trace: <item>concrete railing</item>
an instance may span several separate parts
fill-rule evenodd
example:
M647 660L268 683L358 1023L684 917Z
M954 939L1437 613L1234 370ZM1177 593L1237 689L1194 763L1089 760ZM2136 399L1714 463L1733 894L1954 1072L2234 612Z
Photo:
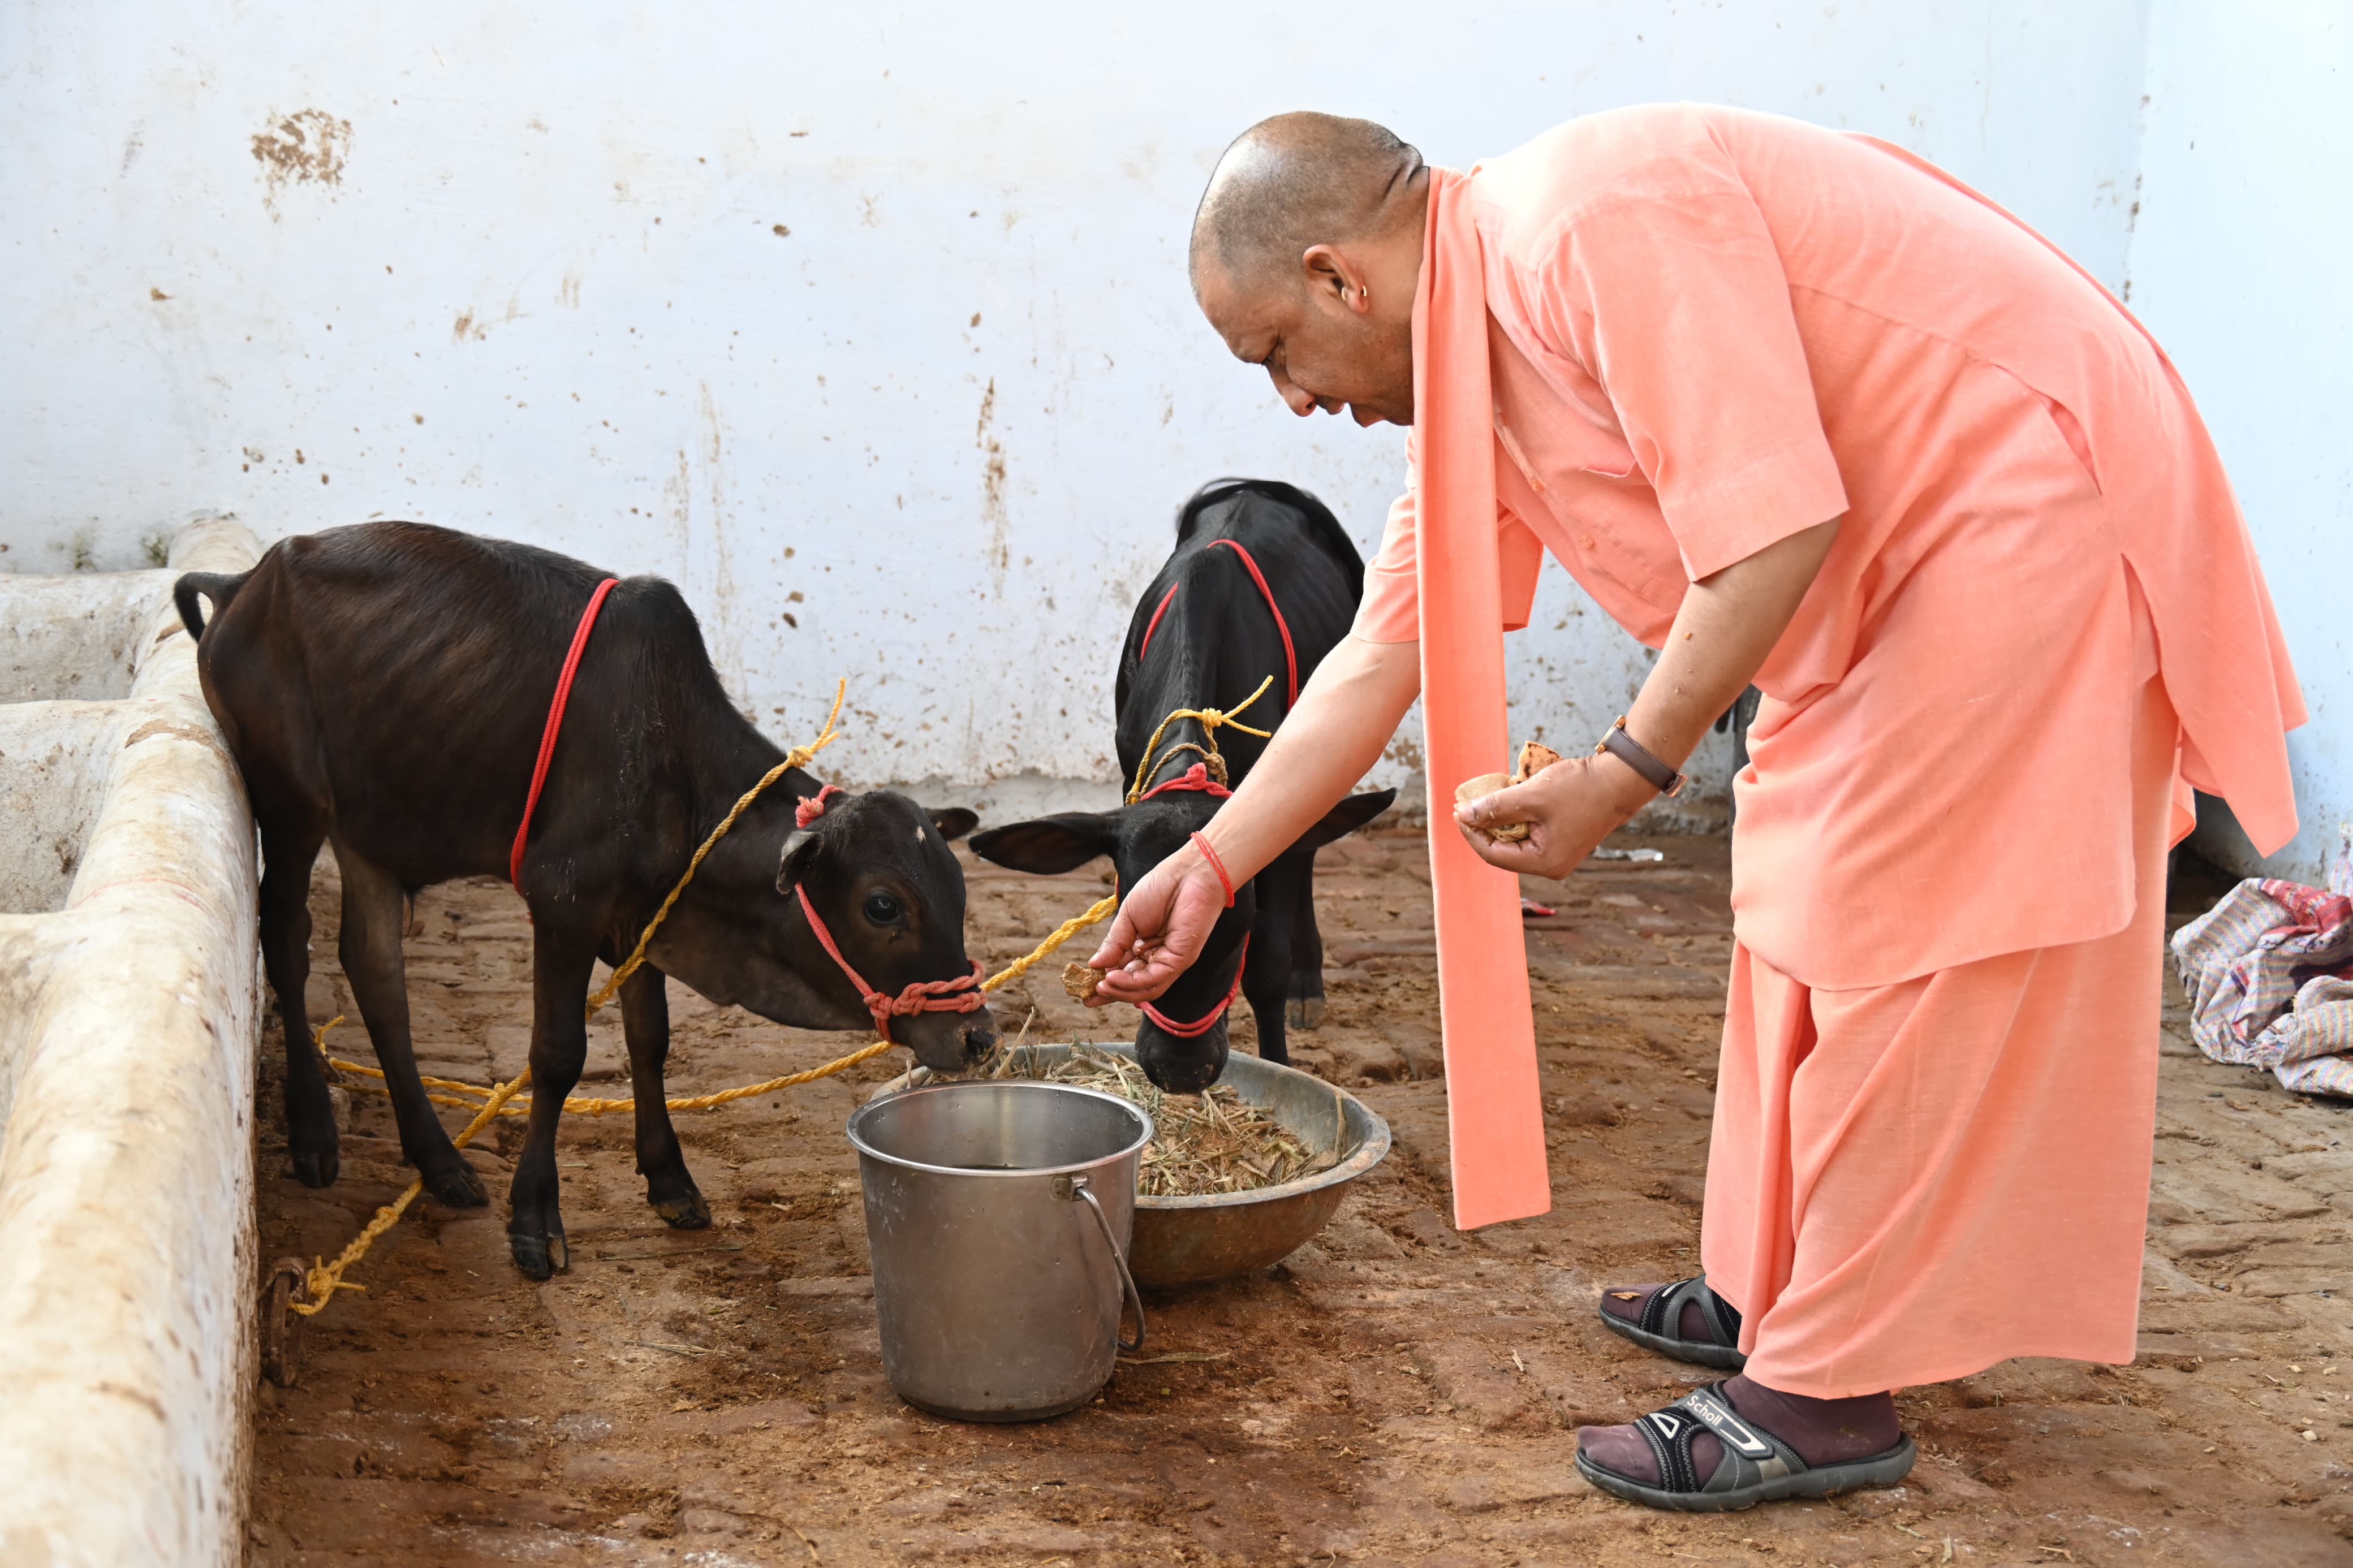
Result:
M258 1007L256 839L237 773L200 694L194 652L168 597L178 570L243 571L257 558L254 536L234 521L214 519L181 531L164 571L66 577L0 577L0 1564L232 1564L242 1558L256 1271L251 1165Z

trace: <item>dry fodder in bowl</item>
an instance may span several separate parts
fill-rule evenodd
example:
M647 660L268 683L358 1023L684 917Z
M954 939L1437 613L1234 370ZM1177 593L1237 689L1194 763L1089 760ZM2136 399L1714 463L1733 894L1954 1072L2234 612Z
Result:
M1138 1179L1138 1194L1146 1197L1205 1196L1247 1192L1276 1186L1331 1168L1339 1162L1336 1138L1334 1150L1314 1151L1280 1123L1242 1100L1230 1086L1218 1083L1200 1095L1168 1095L1153 1085L1134 1061L1076 1046L1067 1058L1034 1077L1114 1094L1140 1105L1154 1121L1155 1136L1143 1152ZM1009 1051L997 1071L1003 1076L1011 1067L1014 1054Z

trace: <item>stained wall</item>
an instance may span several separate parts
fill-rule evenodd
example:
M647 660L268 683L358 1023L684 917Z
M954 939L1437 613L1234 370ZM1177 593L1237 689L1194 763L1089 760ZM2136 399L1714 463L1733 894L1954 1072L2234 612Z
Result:
M939 780L997 805L1110 789L1111 664L1129 605L1166 550L1176 504L1214 475L1275 475L1322 493L1368 551L1402 473L1398 434L1282 414L1261 374L1231 362L1190 302L1182 250L1192 204L1223 142L1264 113L1306 106L1372 115L1458 167L1582 111L1657 99L1720 100L1886 135L1947 165L2038 224L2113 284L2123 279L2143 71L2144 3L1503 4L1450 11L1371 0L1341 15L1219 1L1181 7L585 4L555 9L467 5L39 4L0 12L0 198L11 216L0 275L0 570L145 566L165 531L196 510L234 511L266 537L374 517L414 517L544 543L619 571L669 574L696 603L729 689L781 738L808 730L837 673L851 676L854 731L832 758L857 780ZM1514 731L1577 741L1623 708L1645 658L1554 572L1533 630L1514 638ZM1410 773L1411 726L1386 774Z

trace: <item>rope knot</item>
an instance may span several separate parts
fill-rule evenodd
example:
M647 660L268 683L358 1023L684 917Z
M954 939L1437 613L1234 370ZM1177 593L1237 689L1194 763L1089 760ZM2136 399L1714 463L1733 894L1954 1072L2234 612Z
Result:
M1125 797L1127 804L1134 804L1146 795L1145 784L1171 756L1189 751L1200 755L1216 771L1219 786L1225 784L1226 765L1217 745L1216 731L1225 726L1267 740L1273 733L1241 722L1233 716L1250 707L1270 689L1273 678L1270 673L1249 697L1230 710L1207 709L1176 709L1162 721L1144 750L1144 758ZM1160 752L1160 740L1171 724L1188 718L1201 724L1206 746L1179 742Z
M980 987L984 968L976 959L971 973L944 980L911 983L895 996L872 989L866 992L863 999L881 1026L891 1016L909 1016L925 1012L974 1012L986 1005ZM888 1037L886 1026L881 1031Z
M818 817L825 814L830 797L847 793L835 784L828 784L823 785L816 795L797 799L795 809L796 827L805 829Z
M1182 774L1156 784L1143 793L1136 800L1147 800L1164 793L1198 792L1219 798L1229 795L1231 792L1227 786L1228 777L1223 759L1216 754L1208 754L1206 763L1196 763Z

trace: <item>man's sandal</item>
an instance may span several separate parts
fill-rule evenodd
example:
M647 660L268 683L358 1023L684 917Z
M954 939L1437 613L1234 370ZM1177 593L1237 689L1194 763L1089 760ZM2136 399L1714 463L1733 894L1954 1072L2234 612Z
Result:
M1636 1319L1623 1319L1598 1307L1604 1324L1612 1331L1645 1347L1675 1359L1733 1372L1743 1370L1746 1358L1737 1350L1740 1320L1731 1308L1707 1288L1704 1276L1677 1281L1652 1291ZM1698 1304L1702 1322L1712 1337L1706 1341L1683 1338L1681 1329L1685 1304Z
M1644 1483L1596 1464L1579 1448L1576 1468L1596 1487L1623 1499L1658 1509L1680 1511L1727 1511L1793 1497L1820 1498L1860 1487L1890 1485L1901 1479L1912 1469L1917 1451L1908 1436L1883 1453L1849 1461L1810 1466L1785 1443L1740 1416L1715 1384L1706 1386L1632 1423L1656 1456L1661 1483ZM1692 1454L1693 1440L1704 1431L1712 1433L1722 1445L1722 1456L1710 1476L1698 1478Z

